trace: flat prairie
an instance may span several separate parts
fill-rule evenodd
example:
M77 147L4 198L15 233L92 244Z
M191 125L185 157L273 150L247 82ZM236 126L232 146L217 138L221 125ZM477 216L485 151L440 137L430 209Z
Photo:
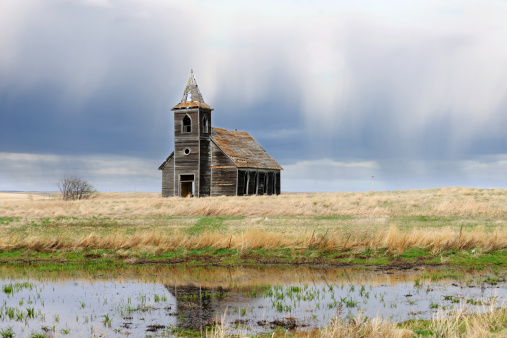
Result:
M502 250L507 248L507 189L479 189L454 187L437 189L379 192L351 192L284 194L277 196L223 197L207 198L161 198L159 193L99 193L87 200L63 201L56 195L0 193L0 248L44 250L51 249L148 249L160 252L181 248L190 249L214 248L261 249L287 248L298 249L317 248L328 251L378 249L400 252L416 247L436 252L453 249L462 250Z

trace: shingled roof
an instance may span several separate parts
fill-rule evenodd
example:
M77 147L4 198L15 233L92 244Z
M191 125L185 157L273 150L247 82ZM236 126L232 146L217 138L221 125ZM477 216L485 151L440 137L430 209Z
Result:
M283 168L271 157L265 151L246 131L234 131L218 128L212 128L212 140L233 162L238 168L250 168L269 169L282 170Z

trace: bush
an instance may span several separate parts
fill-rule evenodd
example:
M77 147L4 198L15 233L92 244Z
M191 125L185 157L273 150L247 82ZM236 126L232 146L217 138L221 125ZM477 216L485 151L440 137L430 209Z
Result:
M80 178L74 177L63 177L57 184L60 191L64 200L70 200L87 199L91 197L96 191L92 185L87 181Z

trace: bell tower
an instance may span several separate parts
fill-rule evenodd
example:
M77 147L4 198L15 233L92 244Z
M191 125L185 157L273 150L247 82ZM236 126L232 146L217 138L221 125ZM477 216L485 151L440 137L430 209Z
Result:
M210 141L211 133L211 111L214 109L205 103L199 89L192 71L186 85L181 102L172 108L174 115L174 196L187 197L193 196L198 197L210 196L211 174L211 145Z

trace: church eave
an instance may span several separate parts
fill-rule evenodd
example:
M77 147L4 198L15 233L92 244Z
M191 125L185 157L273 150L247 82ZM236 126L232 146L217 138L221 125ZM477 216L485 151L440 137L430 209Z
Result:
M184 101L186 102L182 102L173 107L171 110L175 111L176 110L182 110L194 108L198 108L210 110L210 111L214 110L212 107L207 104L203 102L193 101Z
M159 167L158 170L163 170L169 161L174 155L174 150L167 158Z

